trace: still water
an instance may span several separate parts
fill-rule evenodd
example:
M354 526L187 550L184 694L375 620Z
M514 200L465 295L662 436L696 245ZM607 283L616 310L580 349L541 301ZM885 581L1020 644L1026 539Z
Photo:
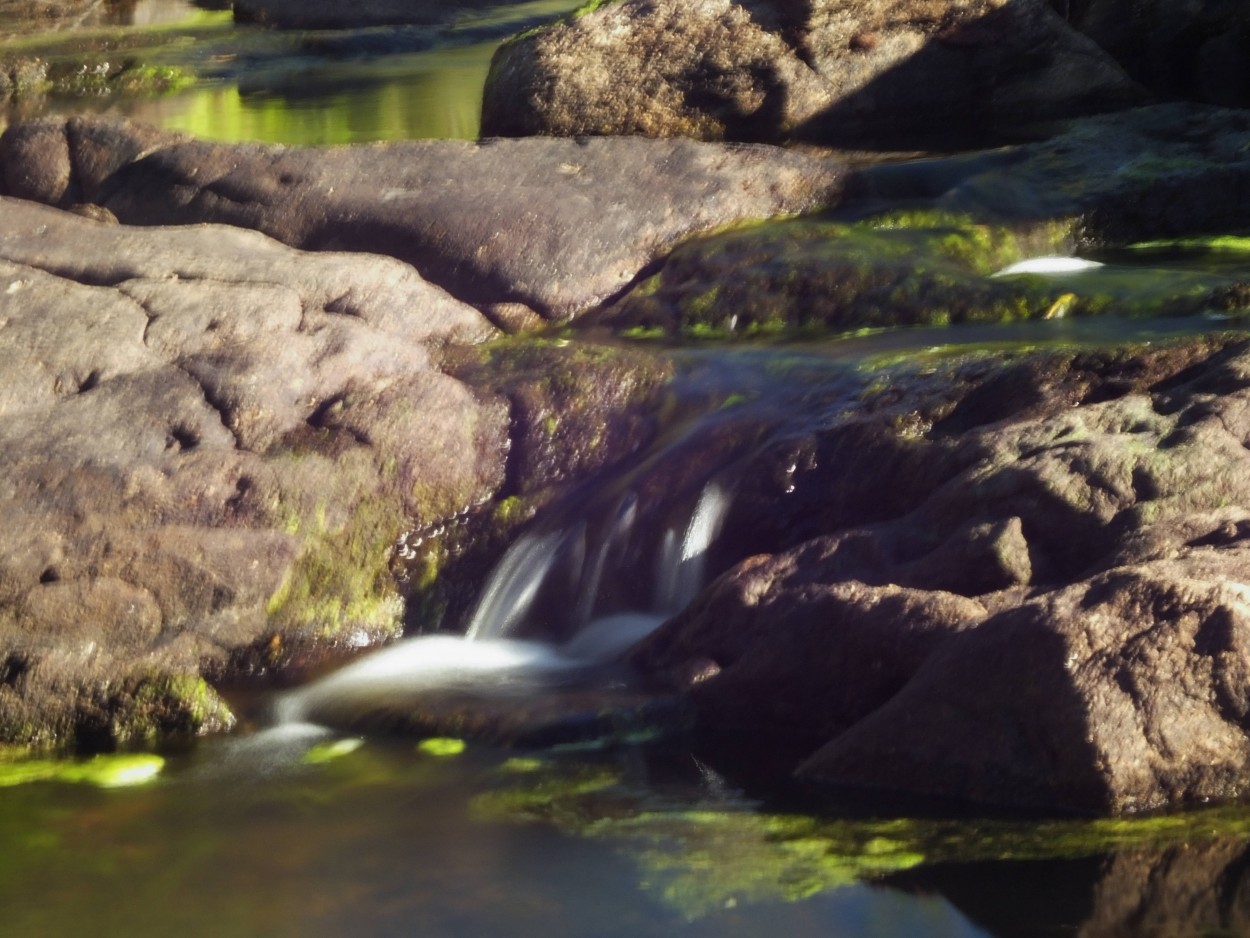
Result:
M787 934L836 936L983 935L943 898L851 883L792 902L782 901L781 884L751 882L780 868L759 832L735 833L722 884L702 882L708 857L694 844L673 843L673 851L689 850L672 869L655 861L653 845L628 832L587 835L572 818L553 823L543 813L577 812L591 791L618 814L639 813L644 796L660 810L710 809L691 760L688 771L639 754L559 764L473 747L455 756L434 756L408 746L371 741L329 762L310 764L306 740L213 741L171 761L160 781L130 790L103 790L48 782L7 789L0 798L0 893L6 935L290 935L568 936L757 935L779 927ZM751 817L747 805L721 798L715 809L727 818ZM646 797L638 786L648 780L659 784Z
M119 115L210 139L317 145L420 138L475 138L478 134L481 94L492 54L503 38L578 7L578 0L531 0L449 15L444 25L321 31L276 30L234 23L230 11L198 7L187 0L142 0L132 5L97 5L97 12L70 29L4 38L4 14L0 7L0 63L14 57L35 57L50 64L50 87L0 107L0 123L41 114L104 113ZM166 68L178 77L170 86L127 85L127 75L142 76Z

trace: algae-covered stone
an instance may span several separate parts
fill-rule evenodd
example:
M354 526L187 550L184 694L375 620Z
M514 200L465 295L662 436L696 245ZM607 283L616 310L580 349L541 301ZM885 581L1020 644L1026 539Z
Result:
M685 242L671 253L658 272L596 317L632 337L656 334L701 338L808 336L897 326L990 323L1106 315L1128 318L1175 317L1214 314L1226 318L1245 316L1250 304L1244 279L1235 270L1150 270L1091 262L1063 263L1076 242L1076 224L1067 220L981 221L986 216L927 211L895 211L852 223L801 219L747 226ZM1032 273L1048 265L1017 264L1023 259L1055 260L1056 273Z
M602 315L616 327L631 330L658 328L670 334L698 337L777 335L920 324L942 325L961 322L1002 322L1043 317L1060 291L1040 280L1002 281L987 276L1022 257L1026 238L1008 228L978 223L973 218L938 214L892 214L857 223L805 220L783 221L744 227L686 242L671 253L660 270ZM1026 242L1048 241L1058 249L1066 239L1062 225L1044 226Z

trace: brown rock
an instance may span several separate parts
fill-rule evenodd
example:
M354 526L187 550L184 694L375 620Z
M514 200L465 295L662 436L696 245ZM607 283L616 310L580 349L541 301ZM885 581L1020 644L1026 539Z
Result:
M840 186L841 168L825 160L772 148L727 147L686 141L613 140L425 141L320 150L201 142L121 122L77 118L17 125L0 137L0 165L7 194L67 207L84 201L102 205L127 224L225 223L259 230L288 244L311 250L367 251L397 256L462 300L476 304L522 303L549 318L567 319L622 290L657 257L686 235L730 223L819 207L835 199Z

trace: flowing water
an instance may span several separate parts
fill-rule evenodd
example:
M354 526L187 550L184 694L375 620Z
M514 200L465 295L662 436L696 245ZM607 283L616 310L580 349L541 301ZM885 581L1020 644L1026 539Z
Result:
M95 787L93 767L0 765L0 935L105 935L756 936L941 936L1111 934L1225 934L1250 920L1250 813L1233 808L1131 822L1054 822L953 816L819 800L784 783L753 758L747 739L727 749L676 735L605 738L586 711L633 704L634 680L614 659L684 605L742 549L719 536L749 456L800 422L835 416L864 384L864 362L949 353L952 346L1013 347L1157 338L1205 326L1191 322L1128 323L1109 320L908 331L785 347L729 348L677 353L687 400L710 400L638 458L535 519L494 568L460 634L422 635L367 656L308 686L235 701L247 718L238 734L162 754L161 772L128 776L134 787ZM160 96L122 95L81 84L11 103L7 116L107 110L212 138L312 143L476 135L479 95L492 50L503 36L577 5L563 0L504 5L427 29L278 32L234 25L229 14L177 0L143 0L135 5L102 5L72 32L11 38L0 49L117 75L136 62L187 69L200 80ZM554 700L557 725L579 722L581 736L506 744L445 736L404 741L358 728L380 706L408 710L452 701L449 722L484 709L503 727L533 719L535 701ZM1047 266L1057 278L1098 277L1111 292L1139 276L1123 257ZM755 428L734 446L722 445L727 420ZM705 469L677 473L704 450L718 455Z

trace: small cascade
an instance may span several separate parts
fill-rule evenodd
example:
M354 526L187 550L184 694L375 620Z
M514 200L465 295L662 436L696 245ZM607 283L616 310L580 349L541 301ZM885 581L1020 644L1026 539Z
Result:
M703 584L708 551L719 533L731 499L723 484L711 481L702 488L684 525L662 524L661 544L655 544L657 522L673 509L657 504L649 526L646 508L632 491L583 508L583 516L568 524L527 532L505 553L487 581L464 636L433 635L410 638L365 657L312 684L281 696L273 713L278 726L301 727L326 720L349 723L382 701L410 700L428 694L464 694L492 698L542 693L579 680L612 662L693 598ZM638 565L623 566L636 558L656 557L653 589L634 589L630 579ZM634 608L599 609L608 586L640 600ZM549 636L543 640L514 637L518 634ZM546 617L561 618L561 623L547 623Z
M730 504L728 493L714 479L705 486L678 547L676 531L672 529L666 531L658 556L654 605L657 611L671 615L681 610L695 597L704 584L707 552L719 533Z
M564 539L560 532L550 532L542 534L525 534L509 548L491 575L466 629L465 638L472 640L497 637L507 632L528 613Z

